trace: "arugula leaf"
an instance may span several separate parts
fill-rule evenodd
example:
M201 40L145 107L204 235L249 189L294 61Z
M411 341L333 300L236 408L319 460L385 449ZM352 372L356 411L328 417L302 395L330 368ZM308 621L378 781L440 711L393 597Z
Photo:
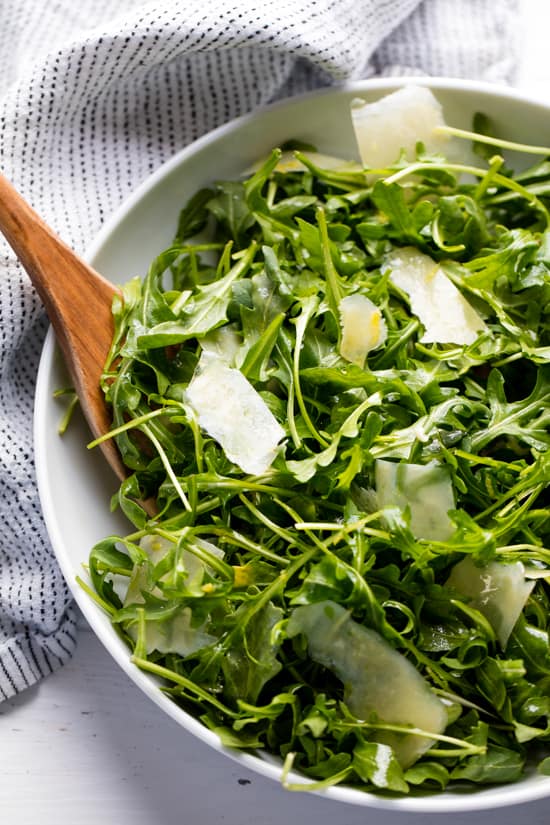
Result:
M487 398L490 409L490 417L486 427L482 428L469 438L473 451L479 451L492 440L503 436L512 437L536 450L546 451L550 444L550 434L548 430L550 423L550 370L545 366L538 371L536 384L527 398L512 402L507 402L505 394L505 383L502 374L497 370L492 370L487 382Z
M227 320L227 311L232 296L231 291L233 284L245 275L253 260L256 249L252 243L245 255L240 258L223 278L212 283L197 287L195 295L192 300L184 305L181 320L164 321L153 326L139 335L137 339L137 346L141 349L153 349L181 343L187 339L204 335L219 326Z
M377 181L373 188L371 196L373 202L379 211L387 220L391 227L390 231L386 228L384 236L391 237L403 245L412 244L423 244L424 242L418 231L421 227L417 226L412 213L406 204L404 192L401 186L397 183L387 184L383 181Z
M249 702L256 701L265 683L274 677L281 670L281 664L276 655L276 648L271 639L273 628L283 615L282 610L269 603L262 611L257 614L254 623L242 629L242 637L236 637L236 641L224 657L222 664L228 695Z
M371 783L376 787L398 792L407 792L409 788L407 783L403 777L403 773L389 746L372 742L362 742L355 746L353 753L353 767L364 782Z
M176 234L176 240L181 242L198 234L204 229L208 219L207 205L211 202L214 194L213 190L207 188L203 188L196 193L189 201L181 211Z

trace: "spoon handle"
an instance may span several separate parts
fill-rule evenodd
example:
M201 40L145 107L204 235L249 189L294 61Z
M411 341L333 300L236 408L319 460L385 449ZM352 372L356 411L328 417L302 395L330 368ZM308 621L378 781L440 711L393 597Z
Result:
M100 384L100 379L112 338L113 328L111 305L117 289L79 258L42 220L14 188L4 176L0 175L0 230L21 262L45 307L70 374L84 414L95 438L110 430L111 420ZM103 452L119 478L124 478L127 474L115 444L111 439L102 444Z

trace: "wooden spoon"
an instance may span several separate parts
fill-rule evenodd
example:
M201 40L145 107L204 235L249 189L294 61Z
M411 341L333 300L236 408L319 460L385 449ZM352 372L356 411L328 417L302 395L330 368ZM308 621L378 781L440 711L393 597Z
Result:
M100 379L113 336L112 299L118 290L77 256L41 219L4 177L0 174L0 229L24 267L45 307L54 330L85 416L94 438L104 435L111 427L111 417L100 386ZM128 475L113 438L101 443L103 454L121 481Z

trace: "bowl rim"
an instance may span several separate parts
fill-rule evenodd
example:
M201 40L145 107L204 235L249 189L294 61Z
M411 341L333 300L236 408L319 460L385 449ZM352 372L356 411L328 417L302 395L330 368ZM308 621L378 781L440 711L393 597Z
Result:
M43 345L37 376L34 407L33 438L35 449L35 466L40 503L52 549L72 595L95 634L116 662L139 688L158 706L187 731L215 750L248 769L281 784L281 765L279 760L267 753L263 756L228 748L221 743L218 736L162 693L151 677L132 664L129 656L122 659L116 633L96 620L99 609L76 583L74 565L64 551L48 481L43 453L48 435L43 428L45 404L49 391L49 371L56 353L55 335L50 325ZM83 257L92 267L106 244L136 205L150 192L204 147L223 139L268 112L300 104L301 100L327 97L364 91L394 91L407 85L422 85L434 91L465 91L532 105L550 114L550 105L538 97L502 84L441 76L407 75L352 80L285 98L253 110L215 128L185 146L161 164L132 190L113 211L84 252ZM532 802L550 796L550 777L547 782L543 779L535 785L524 785L522 781L506 785L481 787L389 797L343 785L337 785L309 792L336 801L363 807L400 813L441 813L489 810ZM291 770L288 779L292 782L310 784L303 776Z

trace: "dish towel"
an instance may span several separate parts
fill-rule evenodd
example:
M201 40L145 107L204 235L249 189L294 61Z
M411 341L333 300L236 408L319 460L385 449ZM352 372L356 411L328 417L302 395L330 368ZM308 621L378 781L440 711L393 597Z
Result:
M0 33L0 168L50 225L79 253L83 253L103 222L148 174L187 143L224 122L275 100L312 89L377 74L420 73L510 82L516 58L517 10L515 0L280 0L201 0L142 2L135 0L67 0L3 0ZM32 424L35 377L47 321L27 277L4 242L0 241L0 697L8 699L70 659L76 640L75 611L45 531L33 468Z

